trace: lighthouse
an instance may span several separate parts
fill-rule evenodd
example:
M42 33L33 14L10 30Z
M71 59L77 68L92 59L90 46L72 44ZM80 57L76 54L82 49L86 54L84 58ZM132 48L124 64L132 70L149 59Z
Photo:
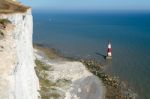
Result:
M112 49L110 41L108 44L107 50L107 54L106 59L112 59Z

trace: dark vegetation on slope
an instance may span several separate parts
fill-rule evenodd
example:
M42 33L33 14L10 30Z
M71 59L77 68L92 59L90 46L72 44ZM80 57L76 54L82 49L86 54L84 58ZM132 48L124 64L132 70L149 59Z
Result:
M2 25L6 25L12 22L7 19L0 19L0 24Z
M33 47L39 50L40 50L45 53L46 56L44 56L50 59L58 59L59 57L59 55L57 55L57 51L55 49L51 48L51 49L43 45L39 44L35 43L37 44L33 44Z
M39 78L40 88L39 92L41 96L41 99L63 99L65 97L65 93L60 90L57 89L63 87L70 85L71 81L66 79L59 79L55 82L49 79L49 72L53 71L52 67L51 66L46 64L41 61L36 59L35 61L36 65L35 70L38 77Z
M4 30L6 28L7 24L11 24L11 22L7 19L0 19L0 39L1 41L4 37L3 29Z

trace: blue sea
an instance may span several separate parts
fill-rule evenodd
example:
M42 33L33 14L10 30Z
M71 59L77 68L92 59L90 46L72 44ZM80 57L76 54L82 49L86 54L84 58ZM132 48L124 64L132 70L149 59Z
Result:
M126 82L140 95L142 99L150 99L150 41L150 12L92 12L78 12L50 12L33 12L34 22L34 34L33 38L35 43L39 43L59 50L66 56L72 57L87 58L93 58L99 61L104 61L100 54L106 55L106 52L108 40L110 40L112 44L112 53L113 57L111 66L107 67L107 72L113 75L119 76L121 80Z

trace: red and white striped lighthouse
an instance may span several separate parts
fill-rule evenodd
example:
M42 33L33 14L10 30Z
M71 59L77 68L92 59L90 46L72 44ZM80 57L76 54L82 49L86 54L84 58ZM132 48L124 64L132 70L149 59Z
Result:
M108 44L107 53L106 59L112 59L112 49L110 41Z

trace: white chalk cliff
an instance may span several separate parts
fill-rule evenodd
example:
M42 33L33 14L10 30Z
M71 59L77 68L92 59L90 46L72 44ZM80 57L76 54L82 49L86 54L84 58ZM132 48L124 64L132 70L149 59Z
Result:
M33 54L32 40L33 26L33 22L32 18L31 9L29 9L25 12L15 13L6 13L8 14L2 13L0 15L0 19L7 19L11 21L11 24L8 24L5 29L0 29L3 32L1 33L2 37L0 39L0 99L38 99L38 94L39 84L38 79L35 72L34 67L35 66Z

